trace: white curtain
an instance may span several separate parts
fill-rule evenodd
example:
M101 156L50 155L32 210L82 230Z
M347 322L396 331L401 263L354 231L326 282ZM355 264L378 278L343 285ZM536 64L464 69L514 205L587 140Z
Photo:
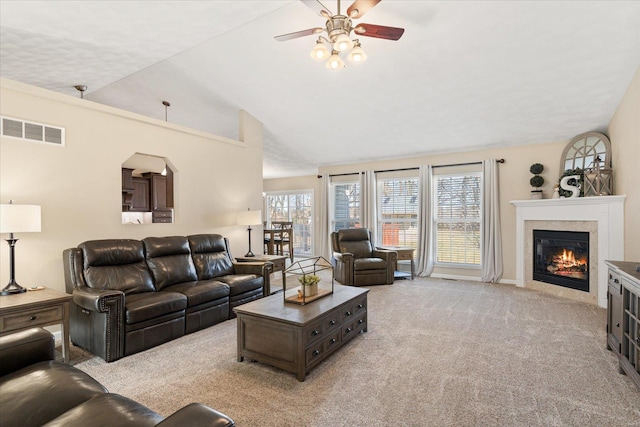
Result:
M434 234L433 225L433 212L431 196L432 192L433 172L431 165L424 165L419 167L419 188L420 202L418 214L418 241L417 258L418 262L417 275L423 277L429 277L433 271L434 263L433 238Z
M371 170L367 170L367 171L360 173L361 216L363 227L370 230L372 238L372 244L375 248L377 233L377 213L376 190L376 179L375 172Z
M320 190L320 206L319 215L320 219L319 226L319 236L321 236L320 247L320 255L327 260L331 260L331 248L329 236L330 236L329 221L329 194L330 178L327 174L321 177Z
M497 282L501 279L503 272L503 261L501 235L500 211L498 183L498 168L496 159L489 159L482 162L483 175L482 226L481 260L482 268L481 280L484 282Z

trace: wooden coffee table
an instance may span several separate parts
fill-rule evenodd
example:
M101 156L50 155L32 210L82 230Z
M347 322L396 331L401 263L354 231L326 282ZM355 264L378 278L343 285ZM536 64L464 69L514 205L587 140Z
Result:
M307 372L361 332L367 332L367 297L368 289L344 286L335 284L333 294L305 305L284 303L282 294L277 294L233 308L237 316L237 359L241 363L245 357L294 373L299 381L304 381Z

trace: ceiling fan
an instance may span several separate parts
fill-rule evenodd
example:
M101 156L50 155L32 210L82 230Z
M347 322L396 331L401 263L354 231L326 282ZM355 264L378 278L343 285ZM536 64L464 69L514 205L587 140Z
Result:
M352 30L356 35L397 41L403 34L405 29L393 27L362 23L354 25L352 20L360 18L369 10L378 4L382 0L356 0L348 8L345 15L341 15L340 0L337 0L337 14L333 14L320 0L300 0L307 6L326 19L325 27L317 27L286 34L275 36L276 41L285 41L301 37L318 34L325 32L327 37L320 35L311 53L312 58L319 60L329 58L326 66L331 70L337 70L344 67L344 63L340 56L341 53L349 52L348 59L355 63L363 62L367 58L358 39L351 39ZM331 46L331 51L326 47L325 43Z

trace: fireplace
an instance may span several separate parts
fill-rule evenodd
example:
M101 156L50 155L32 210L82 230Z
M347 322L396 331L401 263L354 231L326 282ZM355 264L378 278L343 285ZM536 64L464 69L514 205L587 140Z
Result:
M589 292L589 232L584 232L545 230L539 230L533 229L533 279L556 285Z

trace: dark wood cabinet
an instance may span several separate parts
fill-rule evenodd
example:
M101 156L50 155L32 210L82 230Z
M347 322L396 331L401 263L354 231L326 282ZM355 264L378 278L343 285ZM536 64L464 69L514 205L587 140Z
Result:
M166 177L160 174L154 173L150 173L146 174L142 174L150 179L150 188L152 207L153 210L160 209L167 209L167 181Z
M150 198L150 181L146 178L132 177L133 188L133 192L132 203L130 211L135 212L147 212L151 211Z
M607 346L617 355L619 362L619 372L627 374L634 384L640 389L640 273L637 269L640 262L605 261L609 268L608 304L607 317Z

